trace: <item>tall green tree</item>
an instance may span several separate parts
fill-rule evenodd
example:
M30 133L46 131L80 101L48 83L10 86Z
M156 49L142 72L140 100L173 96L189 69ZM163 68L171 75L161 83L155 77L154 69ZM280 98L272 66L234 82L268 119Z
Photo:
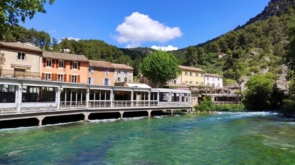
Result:
M249 88L245 91L245 95L243 101L243 102L247 109L253 110L260 109L265 109L270 108L271 95L273 92L273 88L274 84L273 84L272 80L263 75L255 75L250 78L250 79L246 84L247 88Z
M166 82L177 78L180 73L180 71L176 57L172 54L167 52L161 51L156 51L151 54L145 57L142 62L140 66L140 70L142 74L150 80L157 84L160 84L160 87L166 83Z
M196 47L194 46L189 46L187 49L185 54L186 58L186 62L188 66L195 66L197 62L198 56L196 49Z
M0 40L7 31L11 25L18 25L19 21L19 19L23 22L25 22L26 17L29 17L29 19L32 19L37 12L44 13L46 13L46 10L44 8L44 4L46 4L46 0L1 0L0 3ZM51 4L55 1L53 0L49 0L49 3Z

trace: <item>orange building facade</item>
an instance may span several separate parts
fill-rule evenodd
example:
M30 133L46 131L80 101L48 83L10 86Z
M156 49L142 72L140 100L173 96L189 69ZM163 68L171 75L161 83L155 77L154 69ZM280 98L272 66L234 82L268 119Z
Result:
M110 62L102 61L97 61L89 60L89 64L88 79L88 84L99 85L114 86L114 75L115 69Z
M65 82L82 83L88 83L88 73L89 63L87 59L84 55L69 54L63 53L47 52L43 52L42 67L42 79L44 80L57 81Z

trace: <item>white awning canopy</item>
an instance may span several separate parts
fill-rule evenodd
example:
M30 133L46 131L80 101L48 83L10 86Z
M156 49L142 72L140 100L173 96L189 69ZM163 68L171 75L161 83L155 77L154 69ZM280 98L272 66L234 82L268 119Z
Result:
M125 84L129 87L136 88L145 88L150 89L151 87L146 84L140 83L127 83Z

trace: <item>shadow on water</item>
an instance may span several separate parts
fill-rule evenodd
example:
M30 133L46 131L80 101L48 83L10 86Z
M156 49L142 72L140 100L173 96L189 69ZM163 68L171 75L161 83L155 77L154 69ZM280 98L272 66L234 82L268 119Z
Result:
M34 118L29 118L31 119L24 119L14 120L4 121L0 121L0 129L12 128L21 127L26 127L37 126L39 122L38 119Z
M116 119L120 118L120 113L118 112L114 112L112 113L94 113L90 114L88 118L90 119L88 120L103 119Z
M47 117L43 119L42 124L43 125L53 124L62 123L74 122L84 120L84 115L82 114L78 114L76 115L69 115L61 116Z

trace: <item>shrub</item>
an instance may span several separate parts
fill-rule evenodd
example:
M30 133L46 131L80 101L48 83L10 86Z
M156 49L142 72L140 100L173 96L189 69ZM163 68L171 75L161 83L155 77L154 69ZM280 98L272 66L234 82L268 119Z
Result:
M293 114L294 112L295 114L295 104L293 100L289 99L284 99L283 101L283 105L281 109L281 113L284 115L288 116L292 116Z

